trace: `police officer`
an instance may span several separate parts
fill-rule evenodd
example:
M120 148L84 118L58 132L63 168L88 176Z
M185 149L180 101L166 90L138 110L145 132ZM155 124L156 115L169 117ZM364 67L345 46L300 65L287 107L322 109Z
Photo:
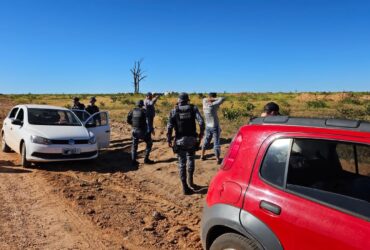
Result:
M127 122L131 125L133 129L132 134L132 148L131 153L133 166L138 164L137 159L137 153L139 141L140 139L145 141L146 145L146 150L144 162L146 164L152 164L155 162L151 160L150 161L149 157L152 147L152 140L150 131L148 127L146 110L143 108L144 104L143 99L136 102L136 106L133 110L128 113Z
M169 147L172 147L174 151L178 156L178 163L183 192L185 195L189 195L193 193L193 189L198 189L199 187L193 183L193 176L195 168L195 164L194 159L196 151L204 134L205 127L203 119L197 107L189 103L190 101L187 93L181 93L178 99L178 103L175 108L171 111L168 122L167 129L167 140ZM200 129L199 137L197 139L196 122L198 122ZM172 134L174 128L175 130L175 141L172 143Z
M92 115L99 112L99 108L95 105L96 101L97 101L95 97L94 96L90 98L90 104L86 107L86 111L91 115Z
M71 109L81 110L85 110L85 105L81 103L80 102L78 97L74 97L73 100L73 105Z

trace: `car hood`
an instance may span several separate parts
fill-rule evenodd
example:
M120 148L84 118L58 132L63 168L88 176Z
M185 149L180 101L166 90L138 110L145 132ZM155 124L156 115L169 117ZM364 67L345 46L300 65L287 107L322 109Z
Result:
M43 137L49 139L84 139L89 138L89 133L87 129L83 126L52 126L36 125L32 125L28 127L28 129L31 135L34 135Z

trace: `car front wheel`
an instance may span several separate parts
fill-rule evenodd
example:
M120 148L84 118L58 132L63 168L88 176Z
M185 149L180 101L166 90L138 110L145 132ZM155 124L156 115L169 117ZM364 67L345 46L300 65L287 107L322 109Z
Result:
M238 234L234 233L227 233L222 235L215 239L210 248L210 250L260 250L260 248L256 242L255 241Z
M2 133L2 137L1 148L2 152L9 152L11 151L10 147L6 144L5 137L4 133Z
M21 165L26 168L31 166L31 163L27 160L26 155L26 148L25 143L22 144L21 157Z

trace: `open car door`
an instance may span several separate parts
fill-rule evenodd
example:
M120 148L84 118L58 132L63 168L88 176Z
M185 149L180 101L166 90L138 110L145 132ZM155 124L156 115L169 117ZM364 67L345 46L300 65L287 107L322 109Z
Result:
M88 120L87 119L91 116L87 111L83 110L75 109L71 109L72 112L79 118L82 123L86 123L84 122Z
M110 128L109 117L108 112L104 111L105 112L99 112L92 115L84 122L86 128L93 133L96 137L99 149L109 147L110 141Z

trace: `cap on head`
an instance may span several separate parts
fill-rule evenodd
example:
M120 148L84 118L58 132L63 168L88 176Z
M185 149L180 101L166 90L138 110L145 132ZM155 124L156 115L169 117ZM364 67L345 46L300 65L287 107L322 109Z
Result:
M78 102L79 100L79 98L78 97L74 97L73 100L73 101Z
M148 92L146 96L152 96L152 92Z
M279 105L274 102L270 102L268 103L264 106L264 110L267 114L268 113L274 112L278 114L279 112Z
M217 96L217 93L215 92L210 92L209 95L209 97L214 98L218 97Z
M90 98L90 102L96 102L96 100L95 96L94 96Z
M144 105L144 104L143 100L139 100L136 102L136 106L139 107L143 107Z
M189 101L189 95L187 93L183 92L181 93L180 93L178 98L179 100L179 102L185 102Z

